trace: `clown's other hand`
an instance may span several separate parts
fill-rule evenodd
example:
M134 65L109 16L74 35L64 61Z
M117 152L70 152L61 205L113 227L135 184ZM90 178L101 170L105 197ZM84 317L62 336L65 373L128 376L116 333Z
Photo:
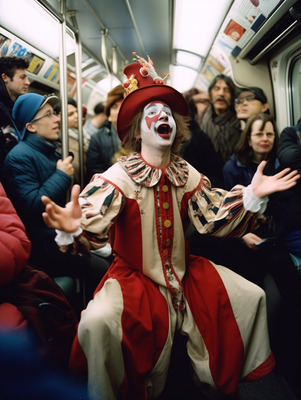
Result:
M253 177L251 184L253 194L259 198L263 198L273 193L287 190L294 186L300 177L297 170L291 171L290 173L290 168L287 168L280 172L272 176L263 175L263 171L266 165L267 161L262 161L258 166L256 172Z

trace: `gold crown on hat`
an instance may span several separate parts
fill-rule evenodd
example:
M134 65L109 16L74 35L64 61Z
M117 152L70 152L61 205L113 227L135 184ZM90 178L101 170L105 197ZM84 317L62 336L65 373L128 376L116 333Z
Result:
M133 61L139 62L141 66L140 70L139 68L140 77L137 78L134 73L125 81L123 85L126 91L126 96L130 93L139 88L139 78L151 77L153 81L153 84L160 85L166 84L164 82L169 75L170 74L164 74L164 78L161 78L154 69L153 62L150 57L148 52L146 53L147 59L141 57L135 52L131 53L134 55Z

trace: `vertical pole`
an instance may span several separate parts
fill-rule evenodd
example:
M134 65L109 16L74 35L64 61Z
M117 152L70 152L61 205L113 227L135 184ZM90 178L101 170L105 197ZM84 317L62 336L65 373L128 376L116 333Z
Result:
M67 110L67 100L68 96L67 83L67 67L66 44L66 0L60 0L60 12L63 17L63 20L60 25L60 47L59 60L60 82L60 90L61 112L61 124L60 128L61 130L62 152L62 157L63 159L67 157L69 153L68 127Z

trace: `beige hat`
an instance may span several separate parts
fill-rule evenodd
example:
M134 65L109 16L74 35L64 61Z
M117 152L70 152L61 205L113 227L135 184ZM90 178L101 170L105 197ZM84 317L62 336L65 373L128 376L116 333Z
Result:
M115 104L117 101L122 100L123 100L125 93L125 88L121 84L117 86L110 91L107 96L107 99L104 111L108 117L110 114L110 110L114 103Z

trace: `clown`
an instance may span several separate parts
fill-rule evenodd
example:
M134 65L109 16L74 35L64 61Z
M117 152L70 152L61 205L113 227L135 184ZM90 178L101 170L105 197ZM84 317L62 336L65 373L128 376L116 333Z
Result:
M264 162L259 167L249 188L238 186L230 192L211 188L210 181L177 155L182 142L188 138L187 105L181 94L168 85L156 83L151 76L141 73L141 65L139 61L125 67L125 74L136 79L139 86L127 95L122 104L118 116L118 134L129 154L123 157L103 174L96 174L79 196L79 186L73 187L71 203L63 209L46 197L42 199L46 207L44 218L46 223L58 230L57 242L62 245L87 250L100 248L110 239L115 258L107 273L95 291L94 298L82 313L70 360L74 372L84 372L87 367L89 392L93 400L130 399L156 399L164 389L175 331L187 336L187 351L200 386L210 387L212 394L220 393L236 396L239 380L253 380L264 376L274 369L274 359L270 349L267 327L265 295L263 290L227 269L200 257L190 255L184 232L188 221L202 234L231 235L242 235L255 225L260 212L264 212L268 194L294 186L299 175L287 170L272 177L263 176Z

